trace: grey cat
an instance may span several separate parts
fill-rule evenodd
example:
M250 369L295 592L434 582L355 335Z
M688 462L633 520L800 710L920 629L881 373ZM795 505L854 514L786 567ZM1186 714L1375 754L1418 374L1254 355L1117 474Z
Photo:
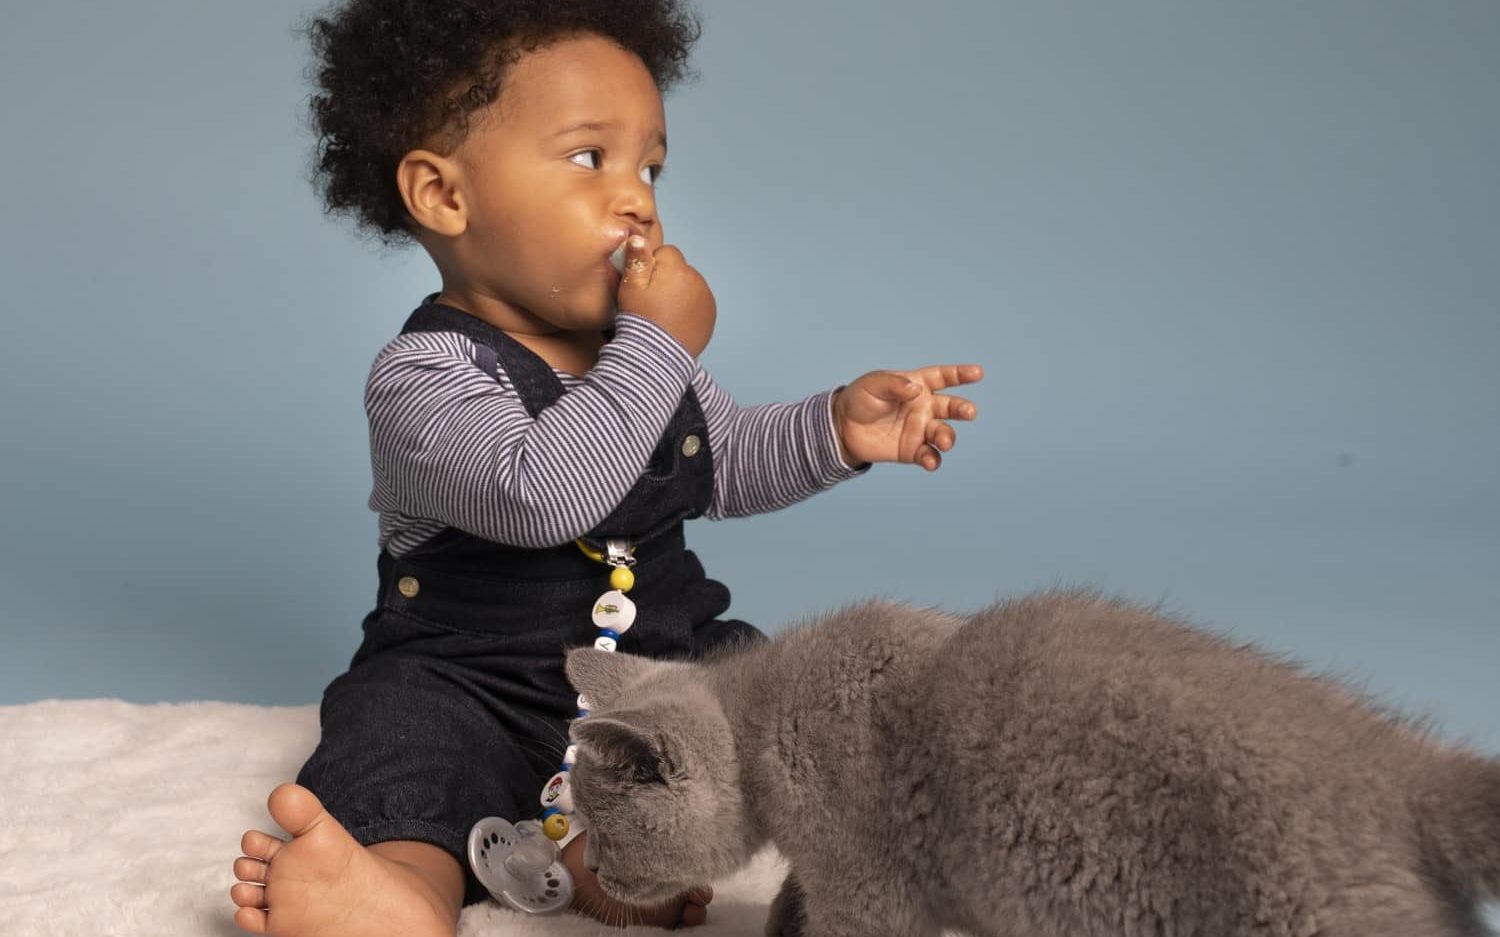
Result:
M571 789L590 830L586 859L607 892L637 904L659 901L740 867L769 841L786 857L791 871L772 907L766 933L783 937L921 937L947 930L988 937L1411 937L1488 934L1475 906L1500 894L1500 762L1433 738L1419 723L1378 709L1344 684L1140 606L1081 591L1053 591L998 605L966 618L882 601L848 607L754 647L698 663L662 662L586 649L570 652L566 672L594 709L571 727L578 748Z

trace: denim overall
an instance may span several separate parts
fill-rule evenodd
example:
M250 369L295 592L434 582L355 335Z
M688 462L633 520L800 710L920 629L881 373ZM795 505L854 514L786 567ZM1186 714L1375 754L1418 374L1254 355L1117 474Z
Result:
M560 763L577 700L563 670L565 650L593 644L592 603L608 586L609 567L588 558L574 543L541 550L507 546L450 527L401 557L380 553L377 605L363 621L364 638L347 671L327 686L321 706L322 741L297 776L360 843L415 839L447 849L466 871L466 905L488 896L467 865L466 840L472 823L491 814L515 821L538 815L540 789ZM610 515L582 538L597 549L607 537L625 537L636 543L635 625L621 637L618 651L660 658L691 658L727 642L764 640L764 635L745 621L717 619L729 608L729 589L706 576L698 558L684 546L683 521L706 511L713 491L712 457L704 413L689 387L634 487ZM458 331L476 342L476 364L493 376L502 366L533 418L562 395L565 387L546 362L505 333L459 310L433 302L434 293L409 318L402 331Z

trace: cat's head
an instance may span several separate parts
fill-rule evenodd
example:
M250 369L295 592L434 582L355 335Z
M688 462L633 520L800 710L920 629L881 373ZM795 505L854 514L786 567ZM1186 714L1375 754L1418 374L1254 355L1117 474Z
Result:
M583 648L569 653L566 668L571 683L587 698L591 714L572 724L571 735L578 748L570 779L575 808L587 821L586 865L597 870L601 887L616 898L635 904L656 904L739 868L750 857L753 836L741 792L737 751L728 719L698 666Z

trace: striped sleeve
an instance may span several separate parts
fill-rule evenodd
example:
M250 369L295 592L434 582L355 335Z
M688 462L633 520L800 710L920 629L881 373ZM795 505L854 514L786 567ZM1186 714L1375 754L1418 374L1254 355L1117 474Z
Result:
M709 437L714 460L714 502L704 516L714 520L769 512L797 503L844 480L865 473L870 465L852 468L840 459L832 418L831 399L838 388L815 394L798 403L775 403L743 409L700 368L693 382L709 424Z
M601 349L597 365L533 420L505 376L497 383L474 363L474 345L467 337L451 332L417 332L398 336L376 357L366 388L374 486L369 505L381 515L381 544L399 556L448 525L493 541L529 548L564 544L588 531L611 512L633 486L698 368L695 359L665 331L642 317L623 312L616 320L614 338Z

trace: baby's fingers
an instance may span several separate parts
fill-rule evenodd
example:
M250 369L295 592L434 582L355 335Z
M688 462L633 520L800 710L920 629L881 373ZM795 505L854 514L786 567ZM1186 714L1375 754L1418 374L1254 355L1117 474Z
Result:
M940 419L964 420L969 421L975 419L977 415L977 407L967 399L949 395L934 395L933 414Z
M942 455L930 444L924 444L918 451L913 461L929 472L936 471L942 463Z
M925 434L925 444L942 452L946 452L952 449L956 441L956 432L951 425L939 420L931 420L928 425Z
M934 391L953 386L978 382L983 378L984 372L982 366L975 364L965 364L961 365L935 365L921 368L912 373L929 389Z
M622 285L638 287L646 287L651 281L655 265L655 259L646 239L639 235L633 235L626 241L622 278Z

